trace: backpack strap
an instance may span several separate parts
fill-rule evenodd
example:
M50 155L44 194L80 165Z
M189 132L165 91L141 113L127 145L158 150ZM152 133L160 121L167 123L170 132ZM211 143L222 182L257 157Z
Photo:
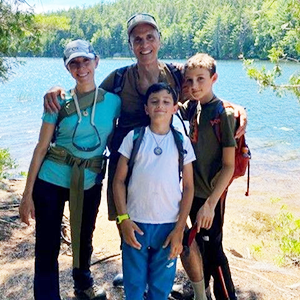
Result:
M146 127L142 126L144 127L140 127L134 128L133 143L133 145L130 157L127 163L128 165L128 170L126 180L126 185L128 185L130 177L131 177L135 160L136 156L138 152L143 138L145 133L145 129Z
M124 66L124 67L117 69L114 78L113 89L113 93L117 93L116 94L120 93L123 88L123 86L124 76L129 67L130 66ZM181 88L182 76L181 71L178 69L172 64L166 64L174 79L175 83L175 88L177 93L179 93Z
M181 85L183 77L180 70L176 68L173 64L170 64L166 63L166 64L174 79L175 83L175 89L178 94L179 94L181 89Z
M213 117L210 122L213 128L213 130L217 139L220 144L221 142L221 130L220 125L221 121L220 116L224 111L225 108L223 104L223 101L219 100L217 105L216 106Z
M182 124L182 126L184 130L185 135L188 137L189 137L189 134L183 119L180 114L178 110L176 113L177 114L175 114Z
M184 156L187 152L183 147L183 137L182 133L175 129L173 125L170 125L171 129L174 139L176 146L178 150L179 157L178 158L178 165L179 177L179 181L181 180L182 176L183 166L184 160Z
M113 89L113 93L117 94L121 92L123 88L124 76L129 66L124 66L124 67L117 69L114 78Z
M87 169L99 174L105 172L106 167L107 157L103 155L93 157L88 159L82 158L77 157L71 154L67 149L60 147L54 146L56 147L50 147L45 158L59 164L67 165L71 168L69 196L70 214L70 218L72 234L73 265L73 267L79 268L80 254L80 243L81 239L80 230L82 223L82 215L84 199L84 170Z
M201 112L202 108L201 107L201 103L197 101L193 100L188 100L188 112L187 116L186 116L189 122L189 135L188 135L192 143L197 143L198 139L198 134L200 119Z
M64 104L59 111L53 136L51 142L51 143L55 143L58 134L60 122L65 118L74 114L77 113L76 108L74 101L70 101L71 102L65 102ZM93 99L89 97L84 97L80 99L79 104L80 110L83 110L93 105ZM103 101L106 92L103 88L98 88L98 96L96 100L97 103ZM66 98L70 99L71 100L72 98L72 91L71 91L67 93Z
M57 121L57 125L66 117L70 116L76 113L76 107L74 101L70 101L70 102L64 104L59 112ZM83 110L87 108L92 106L93 104L94 99L93 98L84 96L80 99L79 104L80 110ZM106 93L106 91L104 89L100 88L98 88L98 96L96 100L97 103L102 102ZM71 92L71 98L72 96L72 90Z
M178 95L180 93L181 89L181 85L183 78L181 71L172 64L170 64L166 63L167 66L172 75L175 82L175 89ZM180 112L176 112L176 116L178 117L181 122L183 126L184 131L186 136L188 136L188 132L186 127L180 114L178 113Z
M145 128L147 127L139 127L134 129L133 142L133 146L130 157L127 164L128 164L128 170L126 180L126 185L128 185L130 177L131 177L136 156L138 152L145 133ZM171 124L171 129L177 149L178 149L179 156L178 161L179 180L181 180L182 176L181 175L183 170L184 156L187 152L183 147L183 137L182 133L177 130Z

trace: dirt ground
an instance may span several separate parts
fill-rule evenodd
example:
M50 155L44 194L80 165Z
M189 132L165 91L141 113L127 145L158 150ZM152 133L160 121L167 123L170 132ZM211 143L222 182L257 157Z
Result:
M275 257L279 254L278 249L274 246L272 234L263 228L266 221L274 216L279 212L283 202L288 204L289 209L299 218L300 214L299 199L300 187L288 187L288 180L272 182L272 186L281 184L283 188L275 194L269 186L270 183L259 178L252 177L250 197L244 197L245 179L237 180L232 186L227 200L224 230L224 246L231 267L233 279L240 300L257 299L267 300L300 299L300 267L291 264L284 267L278 267L275 263ZM34 221L28 226L21 224L18 215L18 206L25 182L22 180L0 181L0 299L6 300L23 299L21 300L33 299L32 283L33 279L34 253ZM114 222L108 222L107 217L105 193L104 192L98 216L96 230L94 234L94 249L92 270L96 283L103 286L107 291L110 300L116 300L123 299L123 291L121 287L115 288L112 284L113 277L121 270L121 260L119 246L119 236ZM61 296L65 299L74 299L71 275L71 256L67 245L63 243L59 259L60 267L60 280ZM189 283L179 262L176 282L183 285L183 295L178 294L176 299L191 299ZM270 199L279 198L284 199L272 205Z

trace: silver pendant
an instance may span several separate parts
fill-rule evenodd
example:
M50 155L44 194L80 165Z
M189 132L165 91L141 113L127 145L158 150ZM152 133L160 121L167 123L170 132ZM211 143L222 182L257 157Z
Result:
M88 111L86 110L83 111L83 116L86 117L88 116Z
M163 151L162 148L161 148L158 146L154 148L154 154L158 156L162 154Z

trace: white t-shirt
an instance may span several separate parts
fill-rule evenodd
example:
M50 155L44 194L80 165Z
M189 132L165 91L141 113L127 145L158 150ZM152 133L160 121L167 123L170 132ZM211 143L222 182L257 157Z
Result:
M151 132L149 127L146 127L145 133L138 152L136 156L132 174L128 186L127 205L127 209L131 219L137 222L155 224L169 223L177 221L182 195L179 179L178 150L176 146L171 129L167 135L158 135ZM133 137L134 131L132 130L126 135L118 151L129 160L133 145ZM195 160L195 155L188 137L184 136L183 147L187 152L184 158L184 165L185 165ZM158 145L163 151L161 155L154 155L154 148Z

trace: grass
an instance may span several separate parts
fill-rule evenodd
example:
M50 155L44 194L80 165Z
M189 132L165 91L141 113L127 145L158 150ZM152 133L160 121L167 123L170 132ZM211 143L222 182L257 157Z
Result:
M273 248L277 254L274 255L273 260L279 265L286 265L291 264L300 265L300 219L296 219L292 213L288 209L287 205L282 205L279 213L274 216L261 212L253 212L250 219L242 225L243 228L246 232L254 235L256 239L256 243L251 246L251 254L256 258L260 257L264 254L270 254L270 248ZM279 198L270 199L272 204L277 203L281 200Z

